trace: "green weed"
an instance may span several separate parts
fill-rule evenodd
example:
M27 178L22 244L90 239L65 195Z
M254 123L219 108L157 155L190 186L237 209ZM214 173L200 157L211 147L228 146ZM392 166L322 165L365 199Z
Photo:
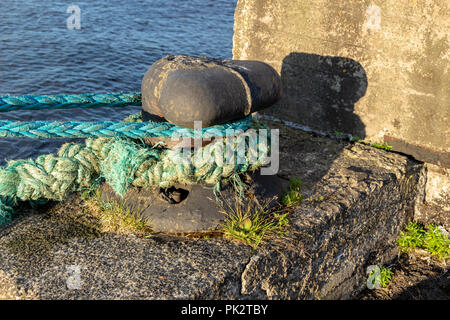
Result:
M425 227L415 222L410 222L401 235L397 242L401 252L409 252L415 249L424 249L437 258L445 260L450 258L450 238L447 232L441 228L431 224Z
M304 200L304 195L300 193L300 191L302 184L301 180L297 178L294 178L289 180L289 190L283 194L281 201L282 204L286 206L291 207L297 205Z
M314 202L318 203L324 201L324 197L322 196L318 196L320 197L312 198L313 197L308 198L309 203L310 202Z
M392 145L391 147L386 141L384 144L378 143L372 143L371 146L373 147L387 151L392 151L393 149Z
M417 248L423 248L423 243L425 236L425 231L423 227L419 224L415 222L410 222L405 229L405 231L401 231L401 235L397 242L402 252L407 252L413 250Z
M450 238L447 232L441 228L434 225L429 225L423 241L423 248L429 252L434 256L440 259L445 260L450 258Z

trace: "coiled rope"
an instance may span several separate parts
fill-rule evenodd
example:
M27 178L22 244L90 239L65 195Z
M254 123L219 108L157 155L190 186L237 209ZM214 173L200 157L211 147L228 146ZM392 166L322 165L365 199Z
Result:
M167 188L178 183L185 184L195 184L201 182L214 185L216 190L220 190L220 182L224 179L232 179L234 184L240 184L239 173L254 170L267 163L268 145L267 141L259 141L256 149L248 146L249 139L248 132L244 133L233 138L233 150L245 143L245 153L239 157L233 153L224 162L225 138L219 139L194 152L187 155L178 150L169 150L154 148L129 140L118 138L111 139L107 138L87 139L85 145L74 143L64 144L56 155L50 154L41 156L34 160L11 160L6 167L0 169L0 225L11 220L12 211L12 204L19 200L23 201L44 199L63 200L69 193L88 189L98 178L103 178L118 194L123 195L130 186L147 188L152 187L158 187Z
M41 122L0 121L0 137L30 137L35 138L68 137L99 137L95 139L87 139L85 145L74 143L64 144L57 153L39 156L36 160L10 160L6 167L0 167L0 225L8 223L11 219L17 201L30 201L37 202L47 199L62 200L72 192L84 190L100 179L104 179L118 194L123 195L130 186L147 188L152 187L167 188L176 184L194 184L202 182L216 186L214 190L219 191L221 181L228 179L235 185L241 185L239 173L254 170L266 164L269 146L267 141L258 141L257 145L248 145L251 139L247 130L255 124L250 117L222 125L202 129L202 137L223 137L197 150L191 150L187 155L183 149L173 150L155 148L139 142L121 138L170 137L175 131L182 137L195 137L199 133L195 130L177 127L169 123L143 122L137 115L128 117L125 122ZM23 110L50 108L52 99L44 100L43 106L37 103L42 96L27 101L8 97L7 104L3 109L10 111L19 108L18 102L22 101ZM225 137L228 129L243 130L244 132L232 138L232 150L236 150L238 146L244 150L243 154L237 155L233 152L224 158L229 137ZM59 106L75 105L67 99ZM99 102L97 95L79 95L88 97ZM82 102L84 106L94 107L94 102ZM124 103L119 97L112 104ZM131 99L132 94L124 94L124 99ZM103 100L102 105L111 105ZM136 93L133 99L139 97Z

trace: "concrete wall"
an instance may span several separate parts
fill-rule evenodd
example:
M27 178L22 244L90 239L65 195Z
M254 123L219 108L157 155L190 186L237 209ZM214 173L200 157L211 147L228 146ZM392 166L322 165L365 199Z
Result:
M417 159L450 168L450 54L449 50L450 10L450 0L239 0L236 8L235 17L233 59L253 59L267 62L280 72L283 83L283 99L265 113L302 124L321 131L350 133L374 142L386 141L398 151L413 155Z

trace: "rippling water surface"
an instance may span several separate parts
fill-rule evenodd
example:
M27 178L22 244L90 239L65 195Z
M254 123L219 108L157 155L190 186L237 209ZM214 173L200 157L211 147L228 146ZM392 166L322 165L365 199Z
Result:
M140 91L141 78L152 63L167 54L184 54L231 58L234 10L237 0L152 0L142 1L134 0L118 1L83 0L75 2L31 0L19 1L0 0L0 95L45 94L132 91ZM56 111L32 111L0 113L0 119L27 120L120 120L132 113L139 111L139 107L127 107L119 109L107 108L83 110L77 109ZM0 165L7 159L26 158L55 151L65 140L0 139ZM80 30L68 30L66 21L72 14L65 11L71 5L77 5L81 10Z

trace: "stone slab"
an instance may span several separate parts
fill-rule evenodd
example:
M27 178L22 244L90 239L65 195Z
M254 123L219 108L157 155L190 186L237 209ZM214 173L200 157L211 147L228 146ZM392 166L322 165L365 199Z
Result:
M340 299L355 297L365 286L367 265L390 262L397 254L396 240L400 231L413 218L413 207L422 165L407 157L358 144L352 144L312 135L277 124L271 124L280 128L280 178L299 177L304 183L303 191L307 197L323 197L323 201L304 201L301 206L290 214L291 224L285 237L270 241L255 251L248 246L220 238L198 239L160 234L147 237L98 232L96 219L84 213L83 201L77 196L45 210L25 212L9 225L0 229L0 297L48 299L240 299ZM74 270L80 270L80 288L74 288Z

